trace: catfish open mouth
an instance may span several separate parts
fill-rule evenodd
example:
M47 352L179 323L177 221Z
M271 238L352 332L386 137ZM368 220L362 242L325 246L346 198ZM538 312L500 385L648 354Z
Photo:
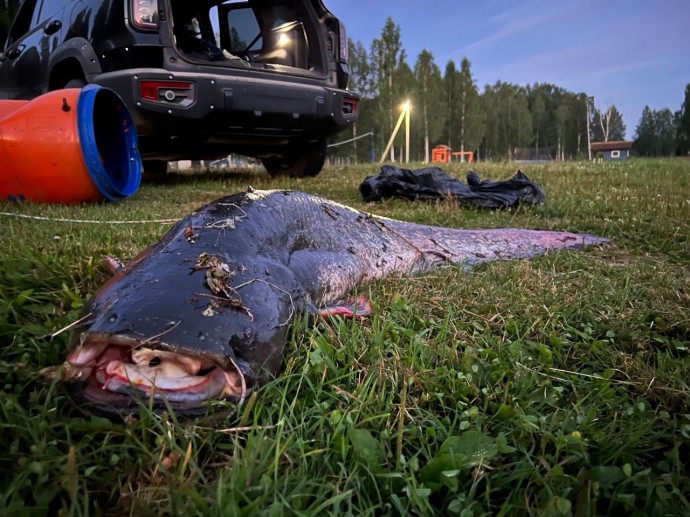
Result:
M247 389L244 376L232 359L223 367L208 359L190 356L162 348L165 344L157 343L155 348L145 341L127 337L95 334L86 336L80 345L71 352L63 366L62 379L71 384L72 395L90 405L117 411L135 410L140 402L146 404L153 399L154 407L164 407L166 403L173 409L188 412L207 407L210 402L225 400L240 402L244 399Z

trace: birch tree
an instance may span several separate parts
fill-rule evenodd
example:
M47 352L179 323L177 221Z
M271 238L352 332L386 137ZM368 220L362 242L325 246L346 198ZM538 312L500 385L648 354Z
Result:
M446 115L444 139L449 147L455 147L462 151L478 149L484 137L487 122L486 111L471 71L471 66L468 58L463 58L459 72L452 60L447 63L444 79L443 79L445 94Z
M610 105L605 110L599 109L594 110L594 130L595 140L607 142L610 141L622 140L625 136L625 125L622 116L615 105Z
M377 94L382 132L387 136L383 138L388 138L392 131L396 120L396 107L399 103L400 95L400 89L396 80L400 75L401 67L405 59L405 52L402 47L400 32L400 28L393 22L392 18L388 17L380 37L373 40L371 48L371 58L372 74L374 81L374 93ZM393 159L393 148L391 148L391 159Z
M570 111L567 104L563 103L555 110L554 124L554 128L557 140L556 144L556 157L558 161L565 161L565 149L566 127L568 121L570 117Z
M439 137L443 128L442 107L441 97L442 93L442 81L440 71L434 60L433 55L425 49L419 55L414 70L417 86L415 107L421 122L423 138L424 163L430 162L430 141L435 140Z
M477 149L483 138L486 128L486 115L479 98L479 94L473 77L472 77L470 61L465 57L461 63L461 69L458 78L458 91L459 95L456 103L458 108L460 135L460 151Z
M366 49L361 42L354 43L349 39L349 68L350 72L349 83L349 88L360 95L360 107L359 112L366 111L366 106L370 99L372 87L372 83L371 68ZM353 151L356 163L357 162L359 153L357 136L358 126L358 122L352 123Z
M446 65L443 81L445 96L444 102L445 108L444 140L447 146L452 148L453 138L454 109L455 93L455 84L457 80L457 72L455 64L451 59Z
M537 92L532 95L530 110L531 109L533 128L535 143L535 159L540 159L540 135L543 135L546 131L546 125L548 121L548 116L544 99L540 92Z

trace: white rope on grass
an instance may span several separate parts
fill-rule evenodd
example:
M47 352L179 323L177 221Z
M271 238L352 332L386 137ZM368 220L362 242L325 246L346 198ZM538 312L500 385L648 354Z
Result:
M94 224L145 224L149 223L160 224L171 224L176 222L180 219L165 219L143 220L128 220L106 221L79 219L53 218L42 216L37 216L7 212L0 212L0 215L12 217L55 222L77 223Z
M374 132L368 132L361 135L351 138L347 140L330 144L326 147L334 147L342 145L365 137L374 134Z

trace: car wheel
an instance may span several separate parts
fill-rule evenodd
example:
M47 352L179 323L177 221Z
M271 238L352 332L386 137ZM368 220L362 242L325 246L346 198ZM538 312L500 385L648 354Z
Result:
M86 84L86 83L83 79L79 78L74 78L76 79L72 79L65 84L63 88L65 89L72 88L83 88Z
M327 144L326 140L322 139L312 143L308 143L304 145L292 150L290 154L284 157L272 157L262 159L262 162L268 173L272 176L307 177L313 177L319 174L324 164L326 156Z
M164 160L143 160L143 169L145 176L145 178L150 179L161 178L166 175L168 166L168 162Z

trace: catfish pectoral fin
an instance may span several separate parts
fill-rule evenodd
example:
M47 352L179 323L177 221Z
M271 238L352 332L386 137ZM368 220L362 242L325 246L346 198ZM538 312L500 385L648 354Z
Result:
M117 258L113 256L109 255L104 258L104 264L111 274L114 274L124 268L124 264Z
M366 297L360 295L356 297L349 297L343 300L339 300L328 305L318 312L319 317L324 318L335 316L340 316L345 318L358 319L362 320L372 312L371 303Z

